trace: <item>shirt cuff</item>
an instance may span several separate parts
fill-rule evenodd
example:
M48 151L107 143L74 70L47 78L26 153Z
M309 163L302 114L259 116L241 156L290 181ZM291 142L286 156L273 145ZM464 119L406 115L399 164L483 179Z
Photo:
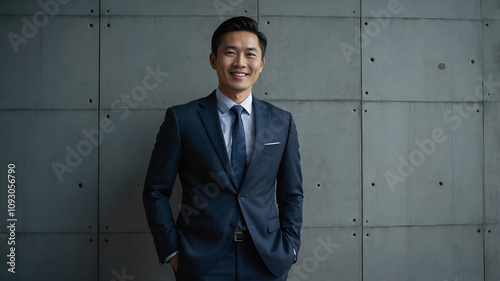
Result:
M175 252L166 257L165 262L168 263L171 258L178 254L178 251L175 251ZM295 250L294 251L295 253Z

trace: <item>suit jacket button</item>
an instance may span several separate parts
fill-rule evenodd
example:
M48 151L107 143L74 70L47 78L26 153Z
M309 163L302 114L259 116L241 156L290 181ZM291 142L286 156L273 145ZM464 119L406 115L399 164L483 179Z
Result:
M244 197L244 194L239 194L239 197L240 199Z
M237 224L235 223L237 222L231 222L230 225L231 227L235 228Z

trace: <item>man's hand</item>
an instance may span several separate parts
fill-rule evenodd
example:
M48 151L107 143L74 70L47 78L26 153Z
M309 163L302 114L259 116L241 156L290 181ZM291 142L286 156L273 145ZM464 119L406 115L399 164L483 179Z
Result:
M175 272L177 272L178 260L178 255L176 255L172 257L169 261L171 264Z

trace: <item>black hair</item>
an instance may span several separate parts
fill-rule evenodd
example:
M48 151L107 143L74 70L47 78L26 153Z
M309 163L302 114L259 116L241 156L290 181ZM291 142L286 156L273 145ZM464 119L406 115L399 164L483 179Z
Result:
M212 39L211 46L212 52L216 57L218 48L222 42L222 39L225 33L236 31L246 31L250 32L254 34L258 37L259 43L262 53L262 58L263 60L266 51L267 39L264 33L258 31L258 23L254 20L247 17L242 16L231 18L225 21L217 28L213 34Z

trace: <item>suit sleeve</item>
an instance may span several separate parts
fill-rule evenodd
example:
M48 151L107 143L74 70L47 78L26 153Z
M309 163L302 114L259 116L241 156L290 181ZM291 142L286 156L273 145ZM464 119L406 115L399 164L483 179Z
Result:
M177 251L177 232L169 201L173 188L180 163L181 147L179 128L174 110L169 108L166 113L164 121L157 136L156 141L151 157L144 185L143 196L143 202L145 209L147 219L154 241L160 263L164 263L166 257Z
M277 182L277 198L281 228L282 231L297 253L300 247L300 230L302 226L302 213L303 197L302 178L300 162L299 146L297 133L295 124L290 114L290 120L286 145L278 173Z

